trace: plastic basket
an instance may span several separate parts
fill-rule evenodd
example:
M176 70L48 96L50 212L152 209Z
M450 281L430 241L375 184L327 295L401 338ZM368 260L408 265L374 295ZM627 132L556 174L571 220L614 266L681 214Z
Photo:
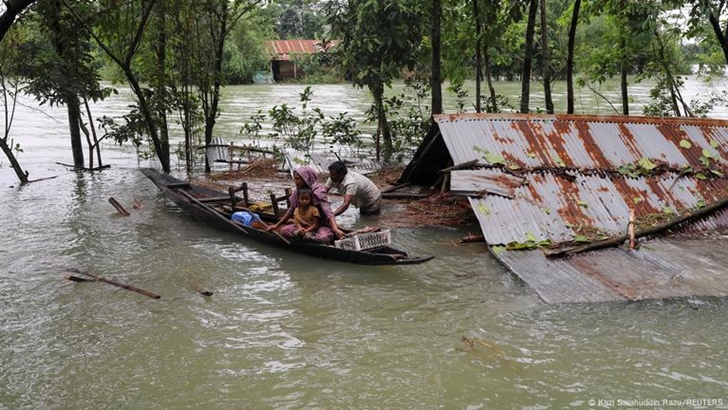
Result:
M375 248L391 244L391 236L390 231L387 229L376 232L357 234L351 237L345 238L340 240L336 240L334 243L336 248L347 250L354 250L358 251Z

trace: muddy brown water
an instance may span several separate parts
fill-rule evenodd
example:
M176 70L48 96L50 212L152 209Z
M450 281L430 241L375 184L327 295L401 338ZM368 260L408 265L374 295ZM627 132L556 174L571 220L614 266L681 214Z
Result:
M0 260L0 409L425 409L676 408L667 400L689 400L681 408L728 408L728 372L726 368L728 302L718 299L704 299L548 306L493 259L482 244L455 245L471 228L399 227L392 232L395 244L412 252L435 255L435 260L419 266L369 267L323 261L222 234L189 218L170 202L137 169L155 162L137 159L133 149L106 144L103 156L112 169L95 174L71 172L55 162L70 162L63 110L43 110L27 101L18 112L12 132L23 147L20 159L33 178L56 177L19 188L4 157L0 169L0 213L3 227ZM222 129L237 130L240 115L296 98L302 85L233 87L226 91ZM329 112L361 109L369 95L346 85L314 87ZM146 289L162 296L157 300L103 283L77 283L64 280L63 271L70 266ZM122 113L130 98L125 93L96 107L99 116ZM107 200L113 196L132 213L121 217ZM351 225L371 223L349 212L341 220ZM194 282L215 293L210 298L198 294ZM134 198L144 205L139 210L131 207Z

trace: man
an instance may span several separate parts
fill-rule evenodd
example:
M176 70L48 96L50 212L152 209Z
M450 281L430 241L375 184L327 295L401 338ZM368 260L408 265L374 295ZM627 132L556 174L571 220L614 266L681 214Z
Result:
M328 192L331 188L335 188L343 197L343 202L334 212L334 216L340 215L351 205L359 208L362 215L376 215L380 214L381 197L381 192L375 184L369 179L363 175L352 171L348 171L346 165L340 161L336 161L328 167L330 175L325 185Z

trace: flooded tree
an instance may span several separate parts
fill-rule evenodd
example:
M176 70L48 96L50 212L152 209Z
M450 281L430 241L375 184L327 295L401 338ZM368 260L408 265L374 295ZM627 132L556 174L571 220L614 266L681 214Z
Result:
M402 68L412 69L416 63L417 53L422 40L422 19L421 4L415 0L401 1L352 0L343 5L334 0L329 4L330 18L333 32L341 37L341 43L337 52L339 60L344 70L356 86L369 88L373 96L378 125L375 141L377 160L381 157L386 161L390 159L394 151L393 137L387 119L384 103L384 88L391 86L392 81L400 76Z
M0 42L3 39L18 15L22 13L26 9L36 1L34 0L7 0L2 2L4 4L0 6L0 11L3 11L0 15Z
M14 34L7 35L0 46L0 99L4 108L3 113L4 124L0 138L0 148L8 159L20 182L24 184L28 183L28 172L23 170L15 154L22 151L19 144L14 143L13 139L9 138L14 118L15 110L20 89L20 78L19 73L22 69L18 55L18 48L17 46L20 42L20 36L17 29Z

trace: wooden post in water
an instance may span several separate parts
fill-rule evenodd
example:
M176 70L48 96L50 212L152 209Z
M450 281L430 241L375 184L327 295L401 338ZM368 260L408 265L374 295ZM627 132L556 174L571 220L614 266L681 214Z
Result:
M124 209L122 205L115 199L111 196L108 200L116 209L121 215L126 216L130 216L130 213Z

